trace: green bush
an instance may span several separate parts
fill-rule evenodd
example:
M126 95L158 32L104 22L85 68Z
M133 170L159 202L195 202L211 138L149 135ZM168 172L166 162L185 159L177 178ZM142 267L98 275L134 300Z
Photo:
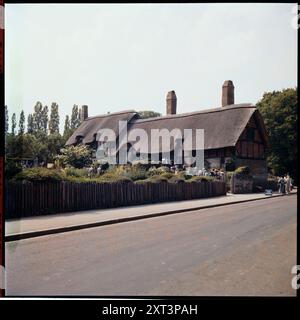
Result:
M237 174L249 175L250 174L250 170L249 167L245 166L240 166L242 167L238 167L234 172Z
M225 165L226 171L234 171L236 168L235 164L235 160L232 158L230 158L226 160Z
M138 167L132 167L132 168L124 172L124 177L126 177L134 181L138 180L142 180L148 178L148 173L145 169L141 169Z
M61 149L61 154L56 157L64 166L71 166L77 168L81 168L86 167L92 164L91 155L92 157L92 150L89 146L85 145L79 145L77 146L69 146L65 148Z
M170 179L175 176L174 175L174 174L170 172L164 172L166 173L162 173L160 176L163 178L165 178L169 180Z
M87 170L85 169L80 169L72 167L68 167L64 169L64 171L67 176L78 177L87 177L88 175Z
M128 178L130 177L122 176L118 175L111 172L108 172L95 179L96 180L100 182L132 182L132 179Z
M94 177L95 178L82 177L78 177L70 176L63 179L66 181L77 183L101 183L129 183L133 182L129 179L124 177L117 179L111 177L107 177L101 176L100 178Z
M168 182L168 179L164 177L160 176L162 175L158 175L156 176L152 176L145 180L144 181L153 183L157 183Z
M19 181L17 180L36 181L59 181L64 179L64 175L60 171L51 169L49 169L42 167L34 167L36 168L31 168L25 169L21 172L18 173L14 178L14 180Z
M157 175L161 175L165 173L169 173L170 169L169 168L165 166L159 167L157 168L153 166L154 167L150 167L148 171L148 174L151 176Z
M22 166L18 163L17 162L12 160L9 160L5 162L5 177L8 179L10 179L14 177L14 176L22 171Z
M202 182L213 181L214 179L213 177L209 176L192 176L191 178L186 181L189 182Z
M167 181L170 183L185 183L185 179L182 178L176 175L174 175Z

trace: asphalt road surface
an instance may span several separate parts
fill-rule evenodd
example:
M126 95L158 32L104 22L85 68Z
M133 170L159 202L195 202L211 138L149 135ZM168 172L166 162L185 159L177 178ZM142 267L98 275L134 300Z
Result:
M290 271L296 263L296 248L297 200L295 195L182 213L161 217L106 226L6 243L7 295L14 296L36 295L40 296L63 295L140 296L155 295L162 296L183 295L188 296L193 295L295 296L296 292L291 286L291 281L294 276Z

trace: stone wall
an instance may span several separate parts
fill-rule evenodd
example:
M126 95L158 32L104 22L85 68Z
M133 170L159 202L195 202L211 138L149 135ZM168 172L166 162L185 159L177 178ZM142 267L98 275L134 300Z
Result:
M248 193L252 193L253 191L253 180L252 176L249 175L233 174L230 183L231 187L230 185L231 192L235 194Z

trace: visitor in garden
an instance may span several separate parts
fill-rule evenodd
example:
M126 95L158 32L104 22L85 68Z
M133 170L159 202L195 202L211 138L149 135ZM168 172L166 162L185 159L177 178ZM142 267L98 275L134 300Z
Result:
M92 174L94 170L92 166L91 165L88 169L88 177L91 178L92 176Z
M285 194L285 179L283 177L279 177L278 183L279 187L279 193L283 195Z
M102 167L100 164L97 168L97 176L100 176L102 173Z
M285 189L287 194L289 194L291 190L291 180L289 174L287 174L284 179L285 181Z

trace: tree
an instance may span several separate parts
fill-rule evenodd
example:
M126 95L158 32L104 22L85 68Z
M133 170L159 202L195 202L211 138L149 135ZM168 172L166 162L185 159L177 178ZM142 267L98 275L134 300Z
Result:
M31 114L29 114L27 120L27 133L32 134L34 133L34 124L33 115Z
M75 103L72 109L71 120L70 125L71 129L76 129L80 124L80 117L79 112L78 105L75 105Z
M11 131L14 136L16 132L15 133L16 129L16 115L17 114L13 113L11 121L12 121L12 131Z
M35 106L34 108L33 119L33 124L34 122L33 128L33 132L36 133L43 130L43 108L42 103L38 101Z
M19 125L19 134L24 134L25 132L25 117L23 109L20 114Z
M9 122L8 109L6 105L5 106L5 134L9 133L8 132L9 126Z
M47 136L47 157L46 161L51 162L53 162L58 154L60 153L60 149L64 147L65 143L65 138L63 137L58 133L54 133Z
M139 111L138 113L141 119L151 118L160 117L163 115L159 113L154 111Z
M267 153L267 158L268 166L275 175L282 175L288 173L297 181L297 89L290 88L279 91L268 92L264 94L262 99L256 104L264 120L269 137L270 147Z
M64 132L63 135L66 141L70 136L71 136L74 130L72 128L71 130L69 117L70 116L66 115L64 128Z
M59 121L58 104L54 102L51 105L51 110L49 124L49 130L50 134L59 133Z
M7 138L5 149L6 157L10 159L33 159L37 157L42 154L43 145L34 135L26 133L27 134L21 135L9 135Z
M92 163L91 156L92 150L86 145L79 145L77 146L69 146L65 148L61 149L61 155L57 156L57 158L61 161L63 165L67 166L71 166L77 168L82 168L87 166L91 164Z
M46 133L47 133L48 121L48 106L44 106L43 110L42 108L41 117L41 122L42 130Z

